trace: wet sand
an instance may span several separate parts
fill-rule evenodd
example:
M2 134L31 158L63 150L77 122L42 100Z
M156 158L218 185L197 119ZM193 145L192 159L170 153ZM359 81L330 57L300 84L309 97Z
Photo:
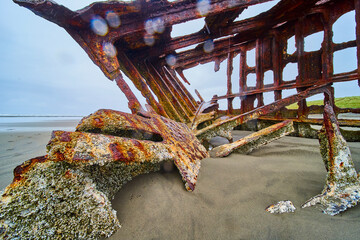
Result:
M5 121L0 122L0 190L3 190L6 186L12 182L13 176L13 169L25 161L32 158L45 155L46 153L46 145L50 139L52 130L63 130L74 131L80 119L43 121L31 122L26 117L24 122L16 120L10 123Z
M170 172L157 172L137 177L122 188L112 202L123 227L108 239L359 239L360 205L334 217L323 214L318 207L303 209L299 208L305 201L321 192L324 186L326 173L319 151L317 140L291 137L285 137L256 150L249 155L233 154L225 158L209 158L203 160L196 189L191 193L186 191L180 176L176 169ZM11 130L0 133L0 189L6 187L12 180L13 168L26 160L46 153L45 146L49 140L51 132L45 131L25 132ZM268 213L263 209L281 200L291 200L297 209L294 213L275 215ZM349 143L353 159L358 171L360 170L360 143ZM75 128L77 121L67 123L61 128L60 122L52 129L59 129L69 128L72 123ZM244 136L250 132L234 131L236 138ZM222 138L216 138L213 143L218 144L222 142Z

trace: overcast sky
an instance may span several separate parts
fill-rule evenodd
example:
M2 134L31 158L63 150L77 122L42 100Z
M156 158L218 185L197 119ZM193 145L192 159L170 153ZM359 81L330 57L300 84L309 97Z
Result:
M0 114L48 114L71 115L87 115L101 108L109 108L129 112L126 98L114 82L108 80L100 70L90 59L82 48L60 27L34 14L28 9L21 7L9 0L0 0L0 94L1 98L0 107ZM221 95L226 93L226 60L221 65L220 71L214 74L212 62L184 72L192 85L188 88L197 100L194 89L198 89L204 98L208 101L215 94ZM356 69L356 48L334 55L335 68L337 72ZM334 39L340 42L355 39L354 12L343 17L345 22L337 29ZM360 95L356 80L348 83L335 85L337 97ZM174 26L172 36L187 34L198 31L203 25L204 20L198 20L184 26ZM74 10L85 7L93 1L86 0L57 0L56 2ZM241 15L239 19L253 16L270 7L277 1L250 8ZM316 44L316 38L321 40L322 36L314 36L307 41ZM287 74L291 75L295 66L288 65ZM266 101L271 101L273 94L265 94ZM238 79L238 68L235 67L233 77ZM235 82L233 86L234 92L239 88ZM238 58L236 58L233 66L238 66ZM143 98L139 97L140 102L144 103ZM255 58L249 53L249 59ZM310 49L313 44L307 44ZM235 103L236 108L240 105ZM293 94L293 92L283 94Z

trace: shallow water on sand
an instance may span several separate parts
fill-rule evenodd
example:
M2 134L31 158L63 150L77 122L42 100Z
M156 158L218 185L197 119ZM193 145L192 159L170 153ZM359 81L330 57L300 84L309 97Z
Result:
M9 184L10 184L13 178L13 169L25 161L32 158L45 155L46 153L46 145L50 139L52 130L60 130L73 131L82 117L0 117L0 190L2 190Z
M36 131L39 132L43 132L57 130L63 130L70 131L74 130L76 125L81 119L81 117L31 117L33 116L25 117L4 117L0 116L0 132L32 132Z

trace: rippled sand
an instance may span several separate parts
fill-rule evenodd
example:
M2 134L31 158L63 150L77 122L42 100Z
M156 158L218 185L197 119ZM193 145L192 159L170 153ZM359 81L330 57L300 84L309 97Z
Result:
M305 201L321 192L324 186L326 173L319 151L317 140L291 137L285 137L254 151L249 155L233 154L225 158L211 158L203 160L196 189L192 194L185 191L179 175L176 171L169 173L154 173L138 177L124 186L113 201L113 206L118 212L118 217L123 227L109 239L117 239L303 239L359 239L360 206L351 209L340 215L333 217L323 214L320 209L315 207L304 209L299 208ZM294 213L274 215L263 210L268 206L281 200L291 200L297 209ZM349 143L356 166L360 171L360 143ZM248 133L236 131L237 138Z

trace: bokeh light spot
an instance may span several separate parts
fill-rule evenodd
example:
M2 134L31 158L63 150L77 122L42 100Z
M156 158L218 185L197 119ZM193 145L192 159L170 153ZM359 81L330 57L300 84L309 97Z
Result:
M153 46L155 42L155 39L153 35L151 34L145 34L144 39L145 44L149 46Z
M206 40L203 46L203 48L204 52L209 53L213 51L214 49L214 44L212 39L208 39L210 40Z
M103 50L106 55L110 57L115 57L117 53L117 51L115 47L112 43L108 42L105 42L103 45Z
M121 22L119 16L115 13L111 11L109 11L106 15L106 19L110 27L111 26L112 28L116 28L120 26Z
M108 26L105 20L102 18L98 16L94 18L93 18L90 23L91 28L94 33L101 36L105 36L108 32Z
M169 55L165 58L166 62L169 66L174 66L176 64L177 60L176 56L175 56L171 54Z
M147 33L147 34L151 35L155 33L155 31L153 21L154 20L150 19L145 22L145 26L144 26Z
M165 29L165 27L164 22L162 18L157 18L152 21L153 23L153 28L155 31L155 32L159 33L163 33Z
M197 3L197 10L201 16L206 16L210 10L211 6L210 4L210 0L198 0Z
M151 34L158 33L163 33L165 29L165 27L164 20L161 18L157 18L153 19L150 19L145 22L145 26L144 26L147 33L153 35Z

